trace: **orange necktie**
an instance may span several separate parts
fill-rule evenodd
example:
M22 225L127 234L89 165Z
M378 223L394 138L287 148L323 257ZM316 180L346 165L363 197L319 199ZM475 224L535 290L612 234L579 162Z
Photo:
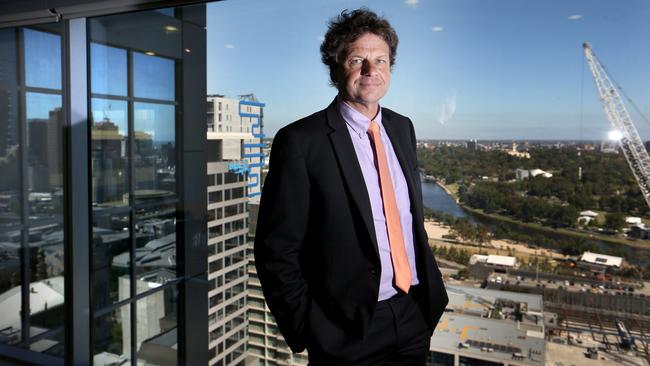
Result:
M385 216L391 253L391 257L394 273L394 278L395 286L408 294L411 284L411 272L405 248L402 229L398 211L394 189L387 161L385 149L380 136L380 127L375 121L371 121L369 130L368 131L372 144L379 176L383 205Z

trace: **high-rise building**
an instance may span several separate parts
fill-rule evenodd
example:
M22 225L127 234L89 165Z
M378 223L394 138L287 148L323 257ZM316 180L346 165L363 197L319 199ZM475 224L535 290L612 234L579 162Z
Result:
M208 271L209 291L208 295L209 349L210 365L242 365L246 356L247 332L248 323L246 319L247 274L246 239L248 220L246 189L247 183L245 171L238 170L239 161L209 161L207 167L208 185Z
M228 183L217 175L211 178L211 172L225 174L226 170L247 172L248 199L246 210L248 239L246 244L239 249L246 250L247 258L246 290L247 294L247 327L243 327L247 333L249 359L247 364L268 366L277 365L307 365L306 353L294 355L287 345L279 331L272 315L266 306L255 268L252 249L263 176L262 172L265 166L263 123L263 109L265 105L257 100L253 95L242 95L238 99L228 98L223 95L209 95L207 123L208 129L208 159L222 160L218 163L208 162L208 171L209 191L219 191L221 185ZM213 277L212 270L218 266L212 263L212 259L218 260L222 255L219 247L213 248L211 243L223 241L216 238L209 240L210 259L209 278ZM235 282L229 283L224 279L223 289L239 283L239 278L232 277ZM208 213L209 220L220 216L219 211L213 213L210 205ZM211 350L211 355L215 354L221 357L227 357L221 352ZM221 198L212 192L213 196L208 201ZM211 302L210 307L211 320L214 312ZM209 236L212 230L209 223ZM210 298L214 297L211 289Z
M240 159L248 173L248 197L259 199L261 192L261 175L265 162L263 148L263 109L266 105L258 101L253 94L241 95L238 99L228 98L223 95L208 95L208 114L207 118L208 130L208 139L221 141L221 158L225 160L236 160Z
M259 180L264 161L262 153L262 112L264 104L257 101L251 96L243 96L239 99L227 98L222 95L209 95L207 113L208 167L208 279L210 284L209 299L210 365L240 365L246 362L249 325L247 299L248 265L247 250L249 211L249 202L255 202L260 193Z

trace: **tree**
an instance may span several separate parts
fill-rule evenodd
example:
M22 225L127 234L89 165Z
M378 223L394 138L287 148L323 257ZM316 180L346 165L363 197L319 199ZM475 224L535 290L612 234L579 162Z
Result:
M607 213L605 217L605 222L604 227L618 232L619 231L625 226L625 216L624 214L619 212L614 212L616 213Z
M564 206L557 206L553 208L551 218L550 216L550 221L553 226L567 227L571 227L575 226L577 219L579 215L577 210L574 206L570 205Z
M475 233L475 241L480 245L487 244L489 245L491 241L491 234L489 230L486 227L482 226L477 226Z

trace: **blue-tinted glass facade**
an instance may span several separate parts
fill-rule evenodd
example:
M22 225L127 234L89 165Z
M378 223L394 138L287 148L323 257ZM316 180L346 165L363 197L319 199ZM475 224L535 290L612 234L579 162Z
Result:
M62 22L0 29L0 172L0 286L0 363L53 365L74 364L112 365L117 364L195 365L207 363L207 285L201 281L188 285L188 278L205 276L205 269L195 266L189 271L179 268L189 261L205 262L201 249L206 245L205 224L200 215L188 213L176 166L186 153L178 149L184 130L182 101L184 75L191 69L194 80L205 80L205 58L196 58L205 42L205 5L142 11L81 18L66 17ZM182 52L184 29L193 29L193 55ZM188 97L188 115L206 108L204 98ZM185 253L184 236L194 235L193 248L198 260ZM204 97L206 89L194 87L191 91ZM202 154L200 147L192 150L200 162ZM87 186L88 195L74 189ZM204 190L194 201L206 199ZM197 331L188 334L188 323ZM205 177L205 171L197 171L196 176Z

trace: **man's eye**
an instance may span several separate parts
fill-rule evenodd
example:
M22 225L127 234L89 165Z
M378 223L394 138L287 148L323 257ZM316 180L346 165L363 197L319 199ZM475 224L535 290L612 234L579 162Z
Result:
M388 60L382 59L378 59L377 62L379 64L385 64L387 61Z
M358 65L362 63L364 61L360 58L352 58L354 59L350 59L349 63L352 65Z

